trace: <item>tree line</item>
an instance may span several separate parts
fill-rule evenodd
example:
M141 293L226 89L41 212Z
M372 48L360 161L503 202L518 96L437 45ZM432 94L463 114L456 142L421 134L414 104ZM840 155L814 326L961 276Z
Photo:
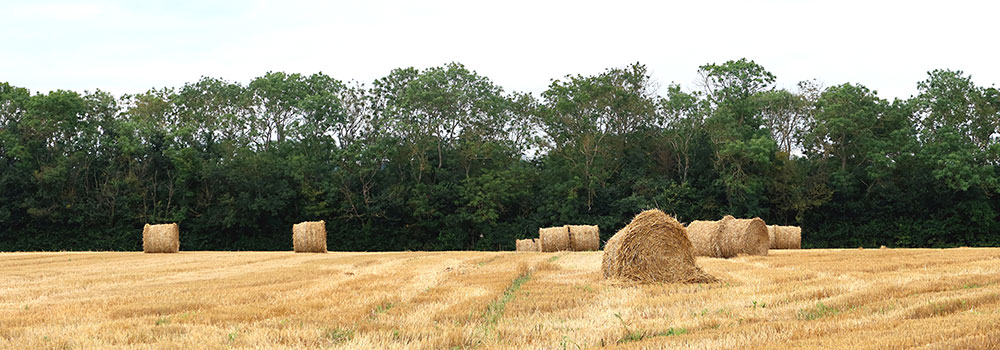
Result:
M512 250L514 239L535 236L539 227L569 223L598 224L605 240L643 209L658 207L685 222L731 215L762 218L770 224L802 225L804 247L932 247L1000 245L1000 91L977 85L962 71L934 70L918 83L916 96L888 101L864 85L851 83L825 87L815 81L803 81L793 90L775 88L776 76L749 59L699 66L699 86L689 92L678 85L658 86L641 63L609 69L595 75L573 75L554 80L540 96L508 91L457 62L427 69L400 68L370 83L345 82L321 73L310 75L270 72L245 84L208 77L187 85L116 97L104 91L35 93L6 83L0 84L0 251L69 250L139 250L143 223L180 222L183 250L290 250L290 226L302 220L326 220L331 250Z

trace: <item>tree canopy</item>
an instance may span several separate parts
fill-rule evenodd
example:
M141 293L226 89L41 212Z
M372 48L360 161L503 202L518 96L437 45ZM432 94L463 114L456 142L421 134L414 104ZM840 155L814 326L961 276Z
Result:
M641 63L609 69L594 75L573 75L553 80L541 96L509 91L458 62L424 69L400 68L370 83L345 82L321 73L310 75L270 72L245 84L209 77L180 87L153 89L141 94L117 96L101 91L36 93L0 82L0 251L37 250L138 250L143 223L180 222L183 250L290 250L292 223L321 219L327 222L330 250L492 250L513 248L514 239L537 235L537 227L569 223L598 224L605 240L641 210L657 207L686 222L730 215L762 218L770 224L802 225L804 247L850 247L863 246L936 247L1000 245L1000 91L978 85L963 71L935 70L916 86L916 96L888 101L858 82L824 87L814 81L801 82L794 91L775 87L777 77L750 59L698 66L701 88L690 92L672 83L661 88Z

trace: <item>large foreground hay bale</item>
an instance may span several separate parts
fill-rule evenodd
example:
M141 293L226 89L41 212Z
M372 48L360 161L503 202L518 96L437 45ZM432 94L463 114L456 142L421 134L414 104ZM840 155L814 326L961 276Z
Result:
M317 253L327 253L327 235L325 225L325 221L321 221L305 222L293 225L293 243L294 251L298 253L306 252Z
M614 235L605 245L602 269L605 278L645 282L708 283L718 281L696 266L691 244L687 236L685 228L673 218L657 209L645 211L636 216L628 225Z
M568 230L571 243L572 250L577 251L597 251L600 247L600 240L599 227L595 225L567 225Z
M695 255L722 258L731 258L740 254L753 255L767 255L770 244L770 239L767 226L761 218L745 219L737 219L727 215L720 221L694 221L687 228L689 238L692 244Z
M515 241L516 245L516 251L523 252L539 252L538 243L538 239L521 239Z
M539 230L539 249L543 252L548 252L565 251L571 249L568 227L564 226L559 227L541 228Z
M771 249L801 249L801 228L796 226L786 226L770 225L768 228Z
M152 225L146 224L143 229L143 253L175 253L179 252L179 225L175 223L167 224Z

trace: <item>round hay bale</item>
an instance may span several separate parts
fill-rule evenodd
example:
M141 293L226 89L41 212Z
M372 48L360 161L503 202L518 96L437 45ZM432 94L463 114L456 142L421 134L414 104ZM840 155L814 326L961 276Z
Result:
M776 238L777 232L775 232L779 230L779 226L777 225L768 225L767 227L769 239L769 248L772 249L779 249L777 246L776 242Z
M616 260L618 256L618 251L621 245L620 243L623 236L616 234L605 243L602 260L602 271L604 279L609 279L619 275L621 273L620 269L620 265Z
M539 252L538 246L537 239L521 239L515 241L516 247L516 251L523 252Z
M703 256L721 258L731 258L740 254L755 255L767 255L767 251L771 243L767 226L761 218L747 219L737 219L728 215L718 221L693 221L687 228L688 235L693 247L693 251L696 256Z
M571 248L568 228L564 225L559 227L541 228L539 230L539 249L543 252L553 252L570 250Z
M629 224L615 234L605 245L602 269L605 278L644 282L697 283L708 283L718 281L696 266L691 244L684 227L673 218L657 209L645 211L636 216Z
M801 249L801 228L796 226L768 226L774 228L773 239L770 247L773 249Z
M296 253L327 253L327 235L325 225L325 221L321 220L322 221L304 222L293 225L293 248Z
M720 241L720 237L723 233L723 227L720 225L721 221L692 221L687 228L687 235L693 247L693 254L696 256L721 257L721 251L718 245Z
M145 224L143 231L143 253L175 253L179 252L179 225L175 223L163 224L153 225Z
M770 243L765 222L761 218L745 219L736 219L731 216L726 216L721 220L721 224L724 228L719 244L722 257L727 258L734 257L740 254L753 255L767 255Z
M600 249L600 242L599 227L595 225L567 225L569 232L572 251L595 251Z

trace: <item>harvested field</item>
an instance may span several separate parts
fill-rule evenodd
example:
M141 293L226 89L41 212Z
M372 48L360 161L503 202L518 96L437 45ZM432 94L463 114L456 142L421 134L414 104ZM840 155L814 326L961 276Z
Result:
M742 256L730 259L696 258L697 265L722 282L709 284L636 284L604 281L601 271L602 252L515 253L511 252L426 252L295 254L291 252L181 252L177 254L110 253L0 253L0 349L238 349L371 348L408 349L473 348L490 349L635 348L639 349L794 348L905 349L996 348L1000 337L1000 248L960 248L956 249L776 250L768 256Z

